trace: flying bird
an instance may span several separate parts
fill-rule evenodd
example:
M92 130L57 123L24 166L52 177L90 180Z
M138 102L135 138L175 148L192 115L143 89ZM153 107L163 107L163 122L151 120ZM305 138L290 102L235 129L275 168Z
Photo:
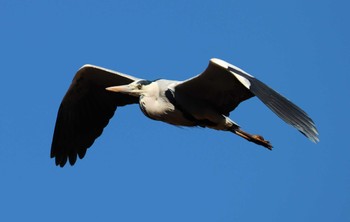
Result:
M201 74L184 81L177 81L161 79L151 81L134 77L129 75L92 65L85 65L79 69L61 103L58 111L51 148L51 158L55 158L55 164L63 167L69 159L69 164L74 165L78 156L81 160L85 155L87 150L101 134L118 107L138 103L142 113L151 119L165 122L173 125L192 127L196 126L231 132L249 141L272 150L272 145L261 136L245 132L239 125L229 118L229 113L235 109L240 103L254 96L258 98L279 117L287 123L293 126L313 142L318 142L318 132L313 121L303 110L256 78L239 68L225 61L214 58L209 61L209 65Z

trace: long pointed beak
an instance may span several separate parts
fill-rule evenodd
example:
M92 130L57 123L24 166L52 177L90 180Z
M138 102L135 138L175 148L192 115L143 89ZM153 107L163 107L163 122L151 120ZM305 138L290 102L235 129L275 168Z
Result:
M114 92L127 93L131 92L131 90L129 86L130 85L120 85L122 86L117 86L107 87L106 90Z

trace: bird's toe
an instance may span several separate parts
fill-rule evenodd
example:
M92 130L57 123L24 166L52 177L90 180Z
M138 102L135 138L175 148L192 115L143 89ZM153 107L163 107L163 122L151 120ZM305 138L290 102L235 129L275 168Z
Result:
M254 142L265 147L270 150L272 150L272 146L270 142L264 139L262 136L258 135L252 135L253 141Z

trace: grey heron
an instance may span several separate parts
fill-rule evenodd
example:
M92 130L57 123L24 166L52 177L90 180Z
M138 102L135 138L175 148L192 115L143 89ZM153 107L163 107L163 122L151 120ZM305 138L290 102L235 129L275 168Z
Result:
M318 132L313 121L304 111L284 97L251 75L239 68L229 63L219 59L211 59L207 68L201 74L184 81L176 81L161 79L151 81L138 78L93 65L85 65L79 69L61 103L58 111L51 148L51 158L55 158L55 164L63 167L69 159L69 164L74 165L78 156L81 160L85 155L87 150L102 133L104 128L112 117L117 107L139 103L140 108L145 115L151 119L165 122L174 125L192 127L196 126L231 132L253 143L272 149L272 145L261 136L250 134L242 130L240 126L229 118L229 113L235 109L241 102L255 96L259 99L278 116L287 123L293 126L313 142L318 142Z

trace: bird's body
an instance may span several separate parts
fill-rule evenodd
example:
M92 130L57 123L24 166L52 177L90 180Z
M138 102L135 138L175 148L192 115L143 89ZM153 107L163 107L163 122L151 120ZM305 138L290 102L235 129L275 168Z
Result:
M144 86L147 90L141 94L139 98L139 102L140 108L144 115L151 119L168 123L172 125L181 126L198 126L198 121L192 116L181 108L177 103L174 94L174 90L177 85L181 83L180 81L175 81L160 79L149 84ZM193 102L192 106L196 105Z
M140 79L124 74L92 65L85 65L76 74L71 85L62 102L58 113L51 150L51 157L55 157L57 165L64 166L68 159L72 166L76 162L77 156L83 158L87 150L100 135L114 113L118 106L123 106L129 104L139 103L141 111L149 118L179 126L197 126L232 132L250 141L270 149L272 145L261 136L248 134L241 129L239 125L229 118L229 113L237 107L239 103L254 96L256 96L283 120L297 129L314 142L318 141L318 133L313 122L304 111L276 92L252 76L240 69L222 60L216 59L211 59L208 68L201 74L185 81L175 81L162 79L151 81Z

